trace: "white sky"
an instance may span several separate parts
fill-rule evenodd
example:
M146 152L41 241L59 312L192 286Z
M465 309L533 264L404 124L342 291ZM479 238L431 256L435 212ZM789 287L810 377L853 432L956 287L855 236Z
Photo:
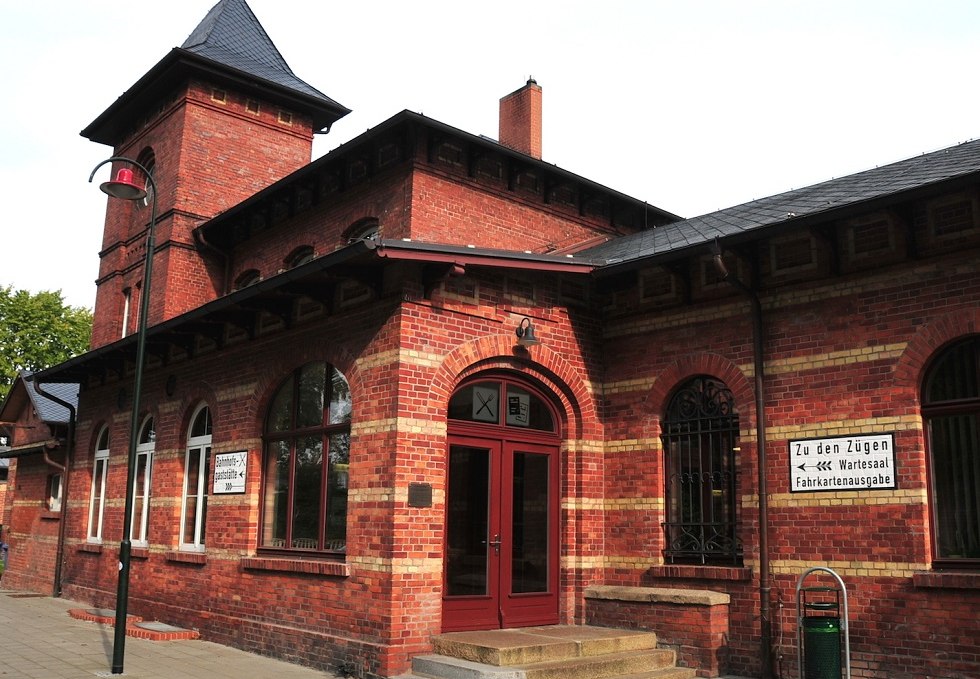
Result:
M974 1L784 0L524 0L520 1L248 0L252 9L297 76L354 111L314 144L314 158L407 108L469 132L497 137L498 98L520 87L531 74L544 89L544 160L686 218L969 140L980 134L980 92L975 73L980 60L980 4ZM33 0L0 0L0 284L37 291L61 289L70 305L93 306L106 197L95 186L109 177L106 166L91 186L87 174L113 151L77 134L169 51L183 42L217 0Z

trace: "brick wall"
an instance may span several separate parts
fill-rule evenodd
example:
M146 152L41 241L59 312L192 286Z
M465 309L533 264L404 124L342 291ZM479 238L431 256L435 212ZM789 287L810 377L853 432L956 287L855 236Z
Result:
M855 677L913 677L959 677L980 674L975 643L980 627L974 612L980 600L980 581L968 578L947 585L914 578L930 569L930 534L925 446L918 403L919 386L929 358L947 342L977 332L980 282L975 272L975 243L960 251L931 244L931 257L914 265L895 263L839 276L831 275L827 257L808 271L781 281L763 266L768 457L768 480L774 638L783 672L795 666L795 579L810 565L829 565L845 579L851 594L851 638ZM607 366L605 375L607 522L606 582L617 584L722 588L731 594L732 628L728 671L750 675L758 672L758 563L755 423L751 331L747 301L736 293L703 286L694 278L693 303L644 312L639 298L617 293L613 296L616 317L605 327ZM722 379L735 393L741 428L736 492L749 582L719 580L711 567L686 567L675 572L662 564L660 523L665 520L660 422L673 388L698 373ZM890 432L895 433L897 490L789 493L789 439Z
M312 143L312 120L264 101L254 101L207 82L193 81L161 107L159 115L144 122L116 147L115 154L138 161L148 151L153 151L157 201L156 247L167 253L154 262L150 321L151 325L193 309L224 293L224 262L198 250L191 233L198 225L310 162ZM117 199L108 199L93 325L92 348L120 339L123 289L136 290L141 279L145 252L145 231L150 219L150 206ZM135 330L135 315L131 314L130 331Z

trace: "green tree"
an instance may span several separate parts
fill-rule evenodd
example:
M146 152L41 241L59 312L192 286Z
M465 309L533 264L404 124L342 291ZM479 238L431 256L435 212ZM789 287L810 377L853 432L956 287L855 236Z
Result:
M57 364L87 350L89 346L92 327L92 314L88 309L81 307L72 307L65 304L61 291L44 291L34 294L24 290L13 290L12 285L0 289L0 403L5 398L19 370L37 371Z

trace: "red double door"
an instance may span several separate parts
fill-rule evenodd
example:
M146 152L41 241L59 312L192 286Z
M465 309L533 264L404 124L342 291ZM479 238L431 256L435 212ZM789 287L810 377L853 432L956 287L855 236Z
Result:
M558 446L456 435L449 438L443 614L443 631L455 631L516 627L558 623L559 547Z

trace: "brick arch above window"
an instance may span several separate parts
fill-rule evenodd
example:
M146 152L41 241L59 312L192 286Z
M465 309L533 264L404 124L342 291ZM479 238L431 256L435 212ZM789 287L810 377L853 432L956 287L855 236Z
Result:
M380 240L380 221L375 217L366 217L356 221L345 230L343 236L346 243L362 240Z
M286 269L294 268L310 261L316 257L316 252L312 245L302 245L293 249L287 257L283 260L283 264Z
M666 411L669 402L678 386L699 375L709 375L724 383L731 392L745 421L741 426L755 426L755 415L754 386L750 376L745 375L735 363L718 354L702 353L685 357L676 361L657 374L648 397L650 408L659 416Z
M261 273L256 269L248 269L237 276L233 284L234 290L239 290L250 286L262 280Z
M561 427L566 439L601 439L601 433L598 429L597 406L590 387L583 379L584 370L570 363L562 356L543 344L533 348L530 359L514 356L515 340L512 333L483 337L463 343L446 355L431 382L432 401L447 404L457 385L475 374L490 370L505 370L515 372L538 382L541 388L552 393L560 405L559 414L563 420Z
M236 408L244 408L246 421L254 424L256 431L261 431L265 425L265 418L275 393L285 376L305 364L315 362L326 362L337 368L346 378L356 403L358 394L364 393L363 376L356 361L357 357L345 348L334 345L326 349L317 343L311 342L292 347L290 351L272 360L266 361L256 383L252 395L238 402ZM352 416L357 419L358 413L356 408Z
M980 309L966 309L939 317L924 325L919 327L896 362L894 370L894 383L896 387L911 394L917 399L921 389L928 365L937 353L948 345L971 334L980 334Z

